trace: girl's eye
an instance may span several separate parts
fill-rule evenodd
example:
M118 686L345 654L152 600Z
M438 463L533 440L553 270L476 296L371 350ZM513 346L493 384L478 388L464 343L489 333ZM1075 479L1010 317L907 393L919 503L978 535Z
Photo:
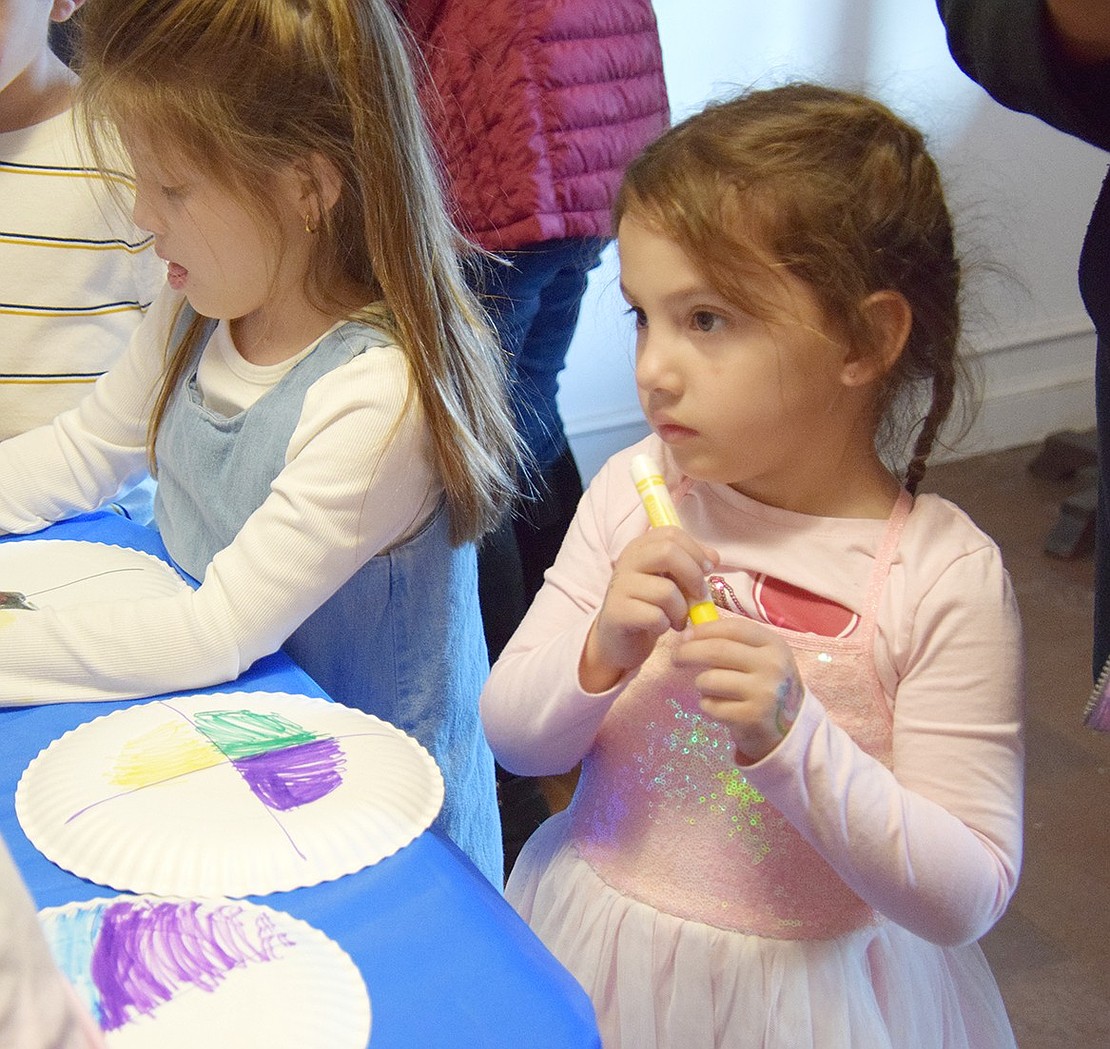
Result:
M694 328L702 332L708 333L714 331L723 323L723 319L720 315L708 310L697 310L691 316L691 322Z
M646 314L640 307L631 307L625 312L634 318L635 326L637 329L646 328L647 324L647 319Z

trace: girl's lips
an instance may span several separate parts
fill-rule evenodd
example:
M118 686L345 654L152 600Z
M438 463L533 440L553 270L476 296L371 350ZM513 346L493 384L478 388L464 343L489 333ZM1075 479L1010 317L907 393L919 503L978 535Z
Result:
M188 273L187 269L177 263L169 262L167 268L167 279L170 286L175 290L180 290L184 287Z
M662 440L667 443L674 443L697 435L697 431L681 425L673 423L661 423L655 426L655 431Z

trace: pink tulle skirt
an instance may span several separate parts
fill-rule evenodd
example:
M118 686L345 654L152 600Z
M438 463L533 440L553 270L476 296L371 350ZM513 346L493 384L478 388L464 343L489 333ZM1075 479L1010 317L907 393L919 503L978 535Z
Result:
M594 1003L605 1049L1015 1049L1016 1045L997 985L979 946L938 947L892 923L873 924L832 940L790 941L747 935L671 916L608 886L568 842L565 812L547 821L526 844L509 879L505 895L551 951L581 983Z

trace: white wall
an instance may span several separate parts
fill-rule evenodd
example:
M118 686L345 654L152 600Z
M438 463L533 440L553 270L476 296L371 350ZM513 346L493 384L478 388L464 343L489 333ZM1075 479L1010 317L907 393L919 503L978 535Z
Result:
M1004 110L959 71L949 55L934 0L655 0L673 114L677 120L699 109L709 99L728 96L747 86L768 86L802 77L871 93L925 130L946 179L963 255L973 268L968 281L968 347L983 367L983 404L978 423L955 453L963 455L1031 443L1058 429L1093 427L1094 335L1076 288L1076 266L1084 229L1107 166L1107 156L1028 117ZM592 279L561 383L560 404L584 477L591 476L607 455L645 433L631 375L631 326L616 288L616 266L611 247Z

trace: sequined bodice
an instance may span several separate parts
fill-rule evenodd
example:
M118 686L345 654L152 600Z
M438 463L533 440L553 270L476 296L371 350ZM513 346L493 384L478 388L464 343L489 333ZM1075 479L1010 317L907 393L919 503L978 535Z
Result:
M690 674L672 664L677 635L669 632L613 706L585 760L570 812L572 838L581 855L615 888L662 911L715 926L780 939L831 938L873 920L873 914L789 822L746 778L734 760L734 749L727 728L701 714ZM805 684L821 701L831 720L847 731L864 750L889 767L891 760L891 721L874 672L873 645L878 600L908 507L900 500L883 540L856 631L848 638L825 638L772 627L790 643Z

